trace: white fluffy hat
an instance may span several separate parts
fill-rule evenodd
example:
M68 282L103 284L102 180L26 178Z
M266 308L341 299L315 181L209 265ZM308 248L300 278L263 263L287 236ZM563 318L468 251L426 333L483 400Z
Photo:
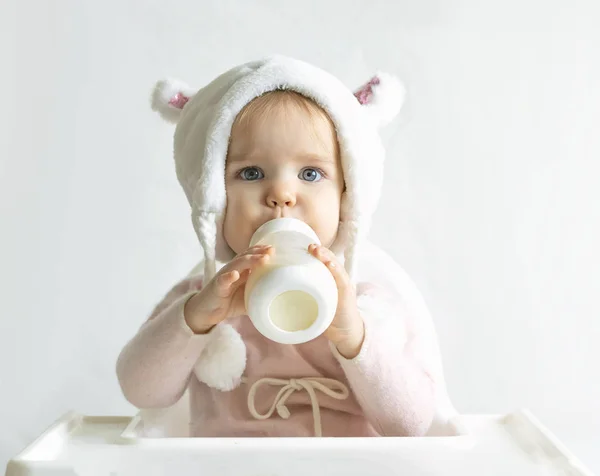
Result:
M346 189L342 198L340 225L334 249L343 253L345 266L351 277L356 278L356 256L362 240L367 234L372 217L380 197L383 175L384 150L377 130L396 116L404 102L405 88L395 77L380 72L354 93L328 72L301 61L283 56L272 56L262 60L247 63L229 70L198 91L179 81L171 79L158 82L152 94L152 108L166 120L177 124L174 139L174 154L177 176L191 205L193 225L204 252L204 282L214 277L219 262L224 263L233 258L233 253L224 241L222 227L226 207L225 164L231 129L236 116L249 102L267 92L283 89L292 90L313 100L327 112L336 128ZM245 367L245 349L239 336L228 324L222 324L210 334L215 334L196 368L196 375L210 386L224 390L234 388ZM232 357L239 362L231 366Z

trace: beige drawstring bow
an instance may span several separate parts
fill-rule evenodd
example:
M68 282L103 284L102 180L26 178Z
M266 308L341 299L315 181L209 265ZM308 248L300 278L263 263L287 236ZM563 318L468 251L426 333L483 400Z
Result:
M314 424L314 434L318 437L322 437L322 427L321 422L320 409L316 392L317 390L328 396L337 400L344 400L348 398L349 392L347 386L337 380L325 378L309 378L291 379L287 380L271 378L263 378L256 381L249 390L248 397L248 408L253 417L258 420L265 420L271 417L276 410L280 418L287 419L290 417L290 411L285 405L288 399L294 392L305 390L308 394L310 398L312 407ZM276 396L269 410L264 414L258 413L255 406L255 396L259 388L265 384L282 387Z

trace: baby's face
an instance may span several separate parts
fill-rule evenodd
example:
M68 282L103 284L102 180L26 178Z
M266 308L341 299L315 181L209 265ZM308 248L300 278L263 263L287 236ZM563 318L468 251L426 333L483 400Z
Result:
M302 220L313 228L324 246L329 247L335 240L340 218L340 207L344 184L336 133L330 121L288 104L276 104L273 109L256 118L250 118L242 125L233 125L226 166L226 182L227 204L224 226L224 239L236 254L246 250L253 234L264 223L275 218L290 217Z

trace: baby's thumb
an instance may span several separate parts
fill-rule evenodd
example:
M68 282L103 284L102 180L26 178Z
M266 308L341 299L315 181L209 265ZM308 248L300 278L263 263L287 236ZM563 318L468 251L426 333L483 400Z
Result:
M236 283L240 277L240 273L236 270L234 270L223 274L216 277L215 282L215 294L220 298L226 298L231 296L234 289L233 289Z
M231 317L236 317L246 315L245 296L246 282L239 284L232 298L230 310Z

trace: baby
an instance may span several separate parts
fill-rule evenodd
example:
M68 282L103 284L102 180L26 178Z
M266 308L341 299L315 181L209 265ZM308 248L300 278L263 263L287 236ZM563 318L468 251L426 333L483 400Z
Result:
M140 409L171 407L189 390L191 436L216 437L253 436L413 436L443 434L455 412L447 396L436 336L427 308L412 282L393 260L365 239L382 185L384 152L377 129L398 114L405 93L399 81L380 73L354 94L327 72L293 59L277 56L235 67L197 92L174 80L157 83L152 106L166 119L177 123L174 141L174 154L178 178L191 205L193 224L204 252L204 272L191 274L170 291L118 357L117 373L125 398ZM306 222L316 233L322 245L312 245L306 250L327 265L338 287L339 300L335 318L323 335L303 345L282 345L262 337L245 314L244 287L249 275L272 258L273 250L265 246L248 247L252 235L263 223L278 217L292 217Z

